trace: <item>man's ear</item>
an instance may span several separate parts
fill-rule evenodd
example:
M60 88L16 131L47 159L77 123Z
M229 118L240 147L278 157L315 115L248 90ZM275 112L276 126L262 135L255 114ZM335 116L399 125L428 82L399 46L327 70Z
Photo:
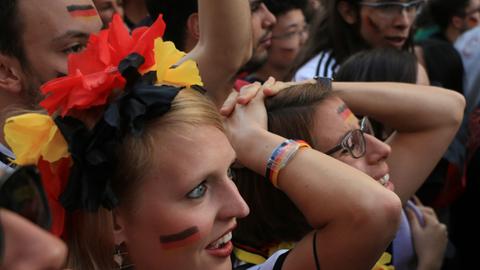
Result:
M8 91L8 92L17 94L22 91L22 84L21 67L19 61L13 57L4 55L5 54L0 54L0 90Z
M337 10L342 17L344 21L348 24L352 25L356 23L357 23L358 18L357 17L357 12L355 8L352 5L345 1L340 1L337 5Z
M450 22L453 27L458 30L462 31L465 27L464 18L457 16L452 16L451 20Z
M194 39L198 42L200 35L199 22L199 18L198 13L193 13L188 17L187 22L187 33Z
M114 209L112 212L113 220L113 231L114 241L115 245L119 245L126 242L126 233L124 227L125 229L125 221L123 217L118 210Z

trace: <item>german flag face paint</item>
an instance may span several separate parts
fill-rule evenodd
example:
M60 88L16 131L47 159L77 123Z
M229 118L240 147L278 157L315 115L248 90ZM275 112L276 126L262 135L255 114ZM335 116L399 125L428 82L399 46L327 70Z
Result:
M93 5L69 5L68 7L67 5L67 10L72 17L79 18L88 18L98 16L98 15L97 11Z
M342 104L342 105L338 107L337 112L342 118L344 121L345 122L349 124L355 124L358 122L355 116L345 104Z
M200 236L198 227L194 226L175 234L169 235L160 236L160 240L161 246L165 249L173 249L178 248L189 245L191 243L196 242L199 238Z

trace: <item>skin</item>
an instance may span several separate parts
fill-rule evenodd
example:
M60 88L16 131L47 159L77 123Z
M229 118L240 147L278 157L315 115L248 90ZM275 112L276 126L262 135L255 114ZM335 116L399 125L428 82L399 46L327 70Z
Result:
M95 0L93 1L98 11L98 13L103 23L103 27L106 28L111 21L114 14L119 14L122 18L124 13L122 5L122 1L116 0Z
M25 51L26 63L22 63L14 57L0 54L0 107L5 108L9 106L26 109L34 109L41 98L38 89L42 83L67 73L67 62L68 54L82 50L87 44L89 34L100 30L102 24L99 16L79 17L72 17L67 10L67 6L76 5L94 5L91 0L54 0L50 1L18 0L18 15L22 20L23 26L21 40ZM0 129L0 142L4 144L3 129Z
M348 131L359 128L358 120L352 113L351 117L357 121L352 121L345 119L343 115L338 113L338 109L346 105L338 98L330 98L317 107L315 113L315 122L313 130L313 135L318 144L318 151L325 152L334 147L344 135ZM386 161L391 152L391 147L369 134L364 134L366 142L366 153L363 157L356 159L347 153L343 153L339 151L333 155L333 157L347 164L364 172L378 181L382 177L389 172L389 167ZM330 132L325 132L326 129Z
M266 60L268 55L266 50L271 46L272 30L276 22L276 18L260 0L250 0L250 2L252 13L251 17L252 27L253 53L251 61L262 62Z
M57 269L61 269L65 261L67 253L67 249L64 243L59 239L38 227L16 214L7 210L0 209L0 220L5 239L5 247L2 264L0 265L0 269L17 270L29 269L34 270Z
M93 5L92 1L88 0L57 0L49 1L45 3L32 0L21 0L19 8L19 16L23 18L24 23L23 40L26 55L29 65L29 76L29 80L34 80L36 87L51 79L63 74L67 74L67 58L68 54L80 51L86 46L89 34L99 31L101 27L101 22L99 16L81 17L72 17L67 10L67 6L74 5Z
M142 195L138 197L133 207L133 212L120 209L116 215L117 225L121 227L115 234L117 243L125 242L131 259L137 269L229 269L230 261L229 256L223 257L214 256L205 248L235 228L237 219L246 216L249 210L228 174L229 168L235 158L235 154L226 137L220 130L209 126L198 127L182 127L170 132L159 134L157 139L161 141L176 141L176 143L159 145L154 149L155 163L145 177L139 191ZM173 244L172 238L178 239L177 244L166 247L162 241L168 240L169 244ZM187 194L199 195L197 199L188 198ZM207 186L205 193L200 191Z
M360 25L360 34L367 43L374 48L381 47L392 47L401 49L405 43L407 38L410 34L414 19L408 16L406 11L403 11L402 13L390 18L386 18L382 16L379 10L371 7L361 6L357 21ZM367 1L370 2L382 2L380 1ZM399 1L402 2L409 2L407 1Z
M294 9L277 17L277 22L273 28L272 35L271 45L268 51L268 57L267 62L255 73L259 78L266 80L270 76L277 78L284 78L288 72L290 67L301 48L305 43L308 37L308 32L305 31L306 24L304 15L300 9ZM291 33L295 33L288 37L284 37L285 35Z
M480 23L480 0L470 0L470 2L467 8L466 9L466 13L468 14L465 19L465 30L468 30L475 27L476 26Z

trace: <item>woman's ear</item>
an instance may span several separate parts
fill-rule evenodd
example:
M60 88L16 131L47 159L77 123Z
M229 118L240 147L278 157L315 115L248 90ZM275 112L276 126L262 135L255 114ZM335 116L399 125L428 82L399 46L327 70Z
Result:
M20 69L20 65L18 61L12 57L0 54L0 90L9 92L13 94L17 94L21 93L22 89L22 79Z
M340 1L337 6L337 10L342 17L344 21L348 24L353 25L353 24L357 23L357 11L352 5L345 1Z
M113 221L113 233L114 241L115 245L121 245L121 244L126 242L127 238L126 239L125 224L124 218L119 210L115 209L112 211Z

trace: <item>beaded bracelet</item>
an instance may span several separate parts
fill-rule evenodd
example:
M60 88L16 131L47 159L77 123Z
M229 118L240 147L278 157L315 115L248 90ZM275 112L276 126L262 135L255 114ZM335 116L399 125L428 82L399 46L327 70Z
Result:
M295 155L299 149L304 148L311 148L306 142L299 140L297 141L288 139L290 140L286 140L274 149L270 157L267 162L266 177L274 186L278 188L277 182L278 180L278 175L281 169L283 169L288 163Z

